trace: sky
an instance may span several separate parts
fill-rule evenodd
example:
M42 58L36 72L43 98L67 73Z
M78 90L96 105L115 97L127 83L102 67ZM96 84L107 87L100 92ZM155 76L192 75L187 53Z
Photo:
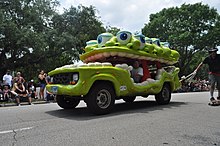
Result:
M126 30L134 33L135 32L141 32L141 30L144 26L145 24L149 22L149 18L150 14L154 14L160 11L164 8L177 7L175 6L179 7L183 4L192 4L196 3L201 2L204 4L208 4L211 8L213 8L217 9L218 13L220 13L220 0L119 0L65 0L60 0L60 5L59 10L62 14L64 8L68 9L72 5L73 7L77 7L80 3L84 6L89 6L91 5L95 7L97 11L98 11L96 15L99 16L101 21L103 22L104 26L106 26L110 25L110 26L119 28L122 30Z

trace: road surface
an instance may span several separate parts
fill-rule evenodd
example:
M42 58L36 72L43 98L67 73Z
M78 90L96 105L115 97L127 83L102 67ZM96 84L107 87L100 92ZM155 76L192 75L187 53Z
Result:
M153 95L148 98L138 97L133 104L127 104L121 100L117 101L113 112L107 115L97 116L90 114L84 102L80 102L80 105L75 110L62 110L56 103L33 105L26 105L18 107L0 107L0 138L1 146L56 146L64 146L68 145L75 146L220 146L220 106L208 106L209 96L209 92L196 92L194 93L176 93L172 95L172 99L170 104L160 106L155 103Z

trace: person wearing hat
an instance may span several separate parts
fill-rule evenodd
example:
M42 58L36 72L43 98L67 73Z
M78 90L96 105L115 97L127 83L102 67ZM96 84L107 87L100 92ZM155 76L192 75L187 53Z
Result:
M217 84L218 95L217 99L220 100L220 54L217 54L218 49L216 48L212 48L208 50L209 54L209 56L205 58L203 62L201 62L195 70L194 72L196 73L202 66L203 64L207 64L209 67L209 74L210 86L211 84L210 89L210 101L212 102L216 101L214 97L215 84Z

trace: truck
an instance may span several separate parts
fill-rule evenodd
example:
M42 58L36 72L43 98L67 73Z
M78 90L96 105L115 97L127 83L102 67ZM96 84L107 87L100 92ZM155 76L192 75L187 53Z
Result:
M171 99L171 93L181 86L178 75L180 69L174 66L178 61L180 55L177 51L169 48L169 43L165 42L160 42L160 39L146 37L142 34L133 34L128 31L119 31L115 36L112 34L107 32L98 35L96 40L91 40L86 42L85 53L79 56L83 63L81 64L70 64L59 67L49 72L50 80L46 87L46 89L56 95L57 104L64 109L74 109L82 99L85 102L89 110L93 113L99 115L110 113L114 108L115 100L123 99L126 103L132 103L138 95L146 98L150 95L155 95L155 101L159 104L168 104ZM143 70L143 75L140 83L135 83L131 76L132 64L135 61L139 61Z

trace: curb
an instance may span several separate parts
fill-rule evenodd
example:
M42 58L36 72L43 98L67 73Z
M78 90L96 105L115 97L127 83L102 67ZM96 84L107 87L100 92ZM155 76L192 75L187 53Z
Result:
M45 104L48 103L46 104L52 103L56 103L53 101L48 102L46 101L36 101L32 102L34 106L36 103L36 105L39 104ZM17 106L17 104L15 103L2 103L1 105L0 103L0 107L4 107ZM28 102L21 102L21 105L29 105Z

